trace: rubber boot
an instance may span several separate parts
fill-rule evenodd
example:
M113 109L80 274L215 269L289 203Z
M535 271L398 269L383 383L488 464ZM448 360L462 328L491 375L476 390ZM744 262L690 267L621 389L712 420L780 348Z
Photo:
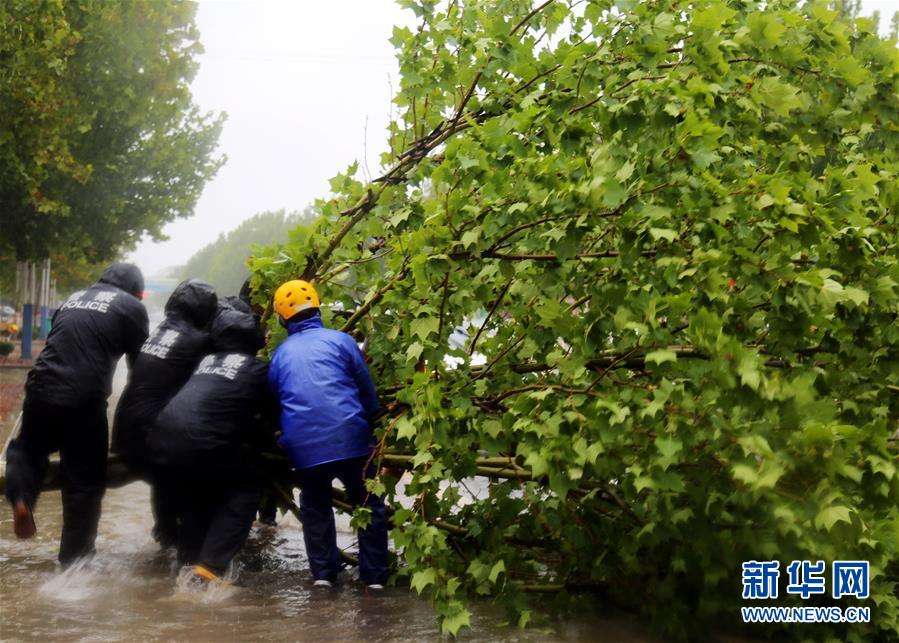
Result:
M36 532L36 527L31 509L25 501L21 500L17 500L13 505L14 527L14 531L17 538L22 539L29 539L35 536Z
M202 565L194 565L193 570L194 574L205 582L208 583L212 583L231 584L230 582L223 579L210 569Z

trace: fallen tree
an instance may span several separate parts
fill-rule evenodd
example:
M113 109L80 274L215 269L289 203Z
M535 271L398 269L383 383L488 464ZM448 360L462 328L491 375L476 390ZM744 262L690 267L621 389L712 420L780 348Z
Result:
M362 181L356 166L332 180L333 195L316 203L318 222L251 260L252 282L261 306L280 282L301 276L315 281L326 303L326 322L364 338L373 374L397 416L380 430L382 464L401 464L412 476L403 489L415 502L394 512L392 535L414 590L432 595L445 632L468 625L467 597L496 595L524 625L532 615L522 586L605 586L611 598L644 611L671 635L697 636L711 624L736 625L742 560L870 559L876 621L864 626L832 626L837 637L891 637L899 633L899 476L892 434L899 416L899 213L899 54L868 22L844 19L820 3L776 2L496 2L408 2L421 24L394 32L402 77L381 177ZM394 498L397 476L385 473L371 487ZM470 492L468 481L478 474L492 481ZM270 319L273 348L284 332ZM436 522L465 528L464 535L438 528Z

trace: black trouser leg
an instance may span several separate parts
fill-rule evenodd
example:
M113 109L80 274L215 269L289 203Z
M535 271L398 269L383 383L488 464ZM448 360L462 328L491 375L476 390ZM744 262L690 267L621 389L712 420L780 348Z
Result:
M263 495L258 511L259 520L265 524L274 526L276 525L277 511L277 504L273 493L267 493Z
M78 558L93 552L101 511L101 504L105 490L108 443L108 429L105 401L70 414L67 425L60 428L60 446L62 481L63 526L60 546L59 559L64 566Z
M9 443L6 455L6 484L5 495L11 504L21 500L31 507L35 506L47 470L49 454L57 449L56 438L56 415L52 408L30 399L27 395L23 405L21 433Z
M362 504L370 510L371 518L368 526L358 532L359 556L359 570L360 580L367 584L384 584L388 577L388 528L385 505L380 497L365 488L365 479L373 476L373 466L366 471L367 457L342 461L338 471L338 476L345 488L349 500L354 508Z
M181 479L181 490L177 500L177 516L178 524L177 539L178 561L181 565L194 564L199 561L200 552L212 518L214 506L207 489L194 480L185 480Z
M146 445L140 448L139 444L143 441L137 436L146 436L148 431L139 425L129 426L122 421L121 415L117 415L113 438L113 452L118 454L130 470L147 482L150 487L150 504L154 522L151 535L162 547L170 547L177 543L177 518L175 505L172 494L172 485L154 464L149 460ZM178 491L176 486L175 491L176 496Z
M340 570L334 517L331 503L332 499L331 483L334 477L332 470L328 464L301 470L299 474L299 482L301 489L301 502L300 513L306 550L314 580L334 580Z
M245 486L237 485L223 488L217 495L211 518L199 555L199 563L218 574L225 573L231 561L241 549L249 533L260 502L261 492L258 486L249 484Z
M177 492L168 482L162 479L155 473L151 473L149 477L151 507L154 518L153 537L162 547L169 547L177 544L178 532L177 506L175 500Z

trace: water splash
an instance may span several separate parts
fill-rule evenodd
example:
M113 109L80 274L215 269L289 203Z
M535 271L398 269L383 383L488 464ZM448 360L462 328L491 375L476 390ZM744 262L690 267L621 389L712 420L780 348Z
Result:
M236 575L233 570L233 566L219 581L205 582L196 575L191 566L184 566L179 572L175 584L175 591L170 600L181 602L197 603L206 605L221 603L231 598L239 591L233 582Z
M99 559L95 557L87 557L78 560L70 566L59 573L53 575L39 587L39 594L52 600L67 602L78 602L97 597L108 591L113 576L117 583L123 575L128 572L127 567L110 559Z

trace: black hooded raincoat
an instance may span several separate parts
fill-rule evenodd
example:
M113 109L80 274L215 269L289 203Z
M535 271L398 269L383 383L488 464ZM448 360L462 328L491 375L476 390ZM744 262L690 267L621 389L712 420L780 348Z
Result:
M213 287L205 281L193 279L180 283L172 293L165 307L166 317L142 347L131 368L129 382L120 399L116 412L113 435L113 449L133 463L141 461L146 451L147 434L158 414L187 381L202 357L212 350L208 326L217 310L217 297Z
M270 411L272 402L267 385L267 365L254 356L264 344L264 338L253 316L230 308L221 309L212 326L212 352L205 355L188 381L160 413L148 441L150 455L155 464L169 468L184 469L247 470L246 445L258 446L264 438L259 431L259 415Z
M138 267L125 263L114 263L105 270L97 283L72 295L62 304L53 317L51 330L44 348L27 377L26 390L29 397L62 407L79 407L91 401L103 400L109 396L116 363L124 353L132 364L148 334L148 318L146 310L139 300L143 293L144 281Z

